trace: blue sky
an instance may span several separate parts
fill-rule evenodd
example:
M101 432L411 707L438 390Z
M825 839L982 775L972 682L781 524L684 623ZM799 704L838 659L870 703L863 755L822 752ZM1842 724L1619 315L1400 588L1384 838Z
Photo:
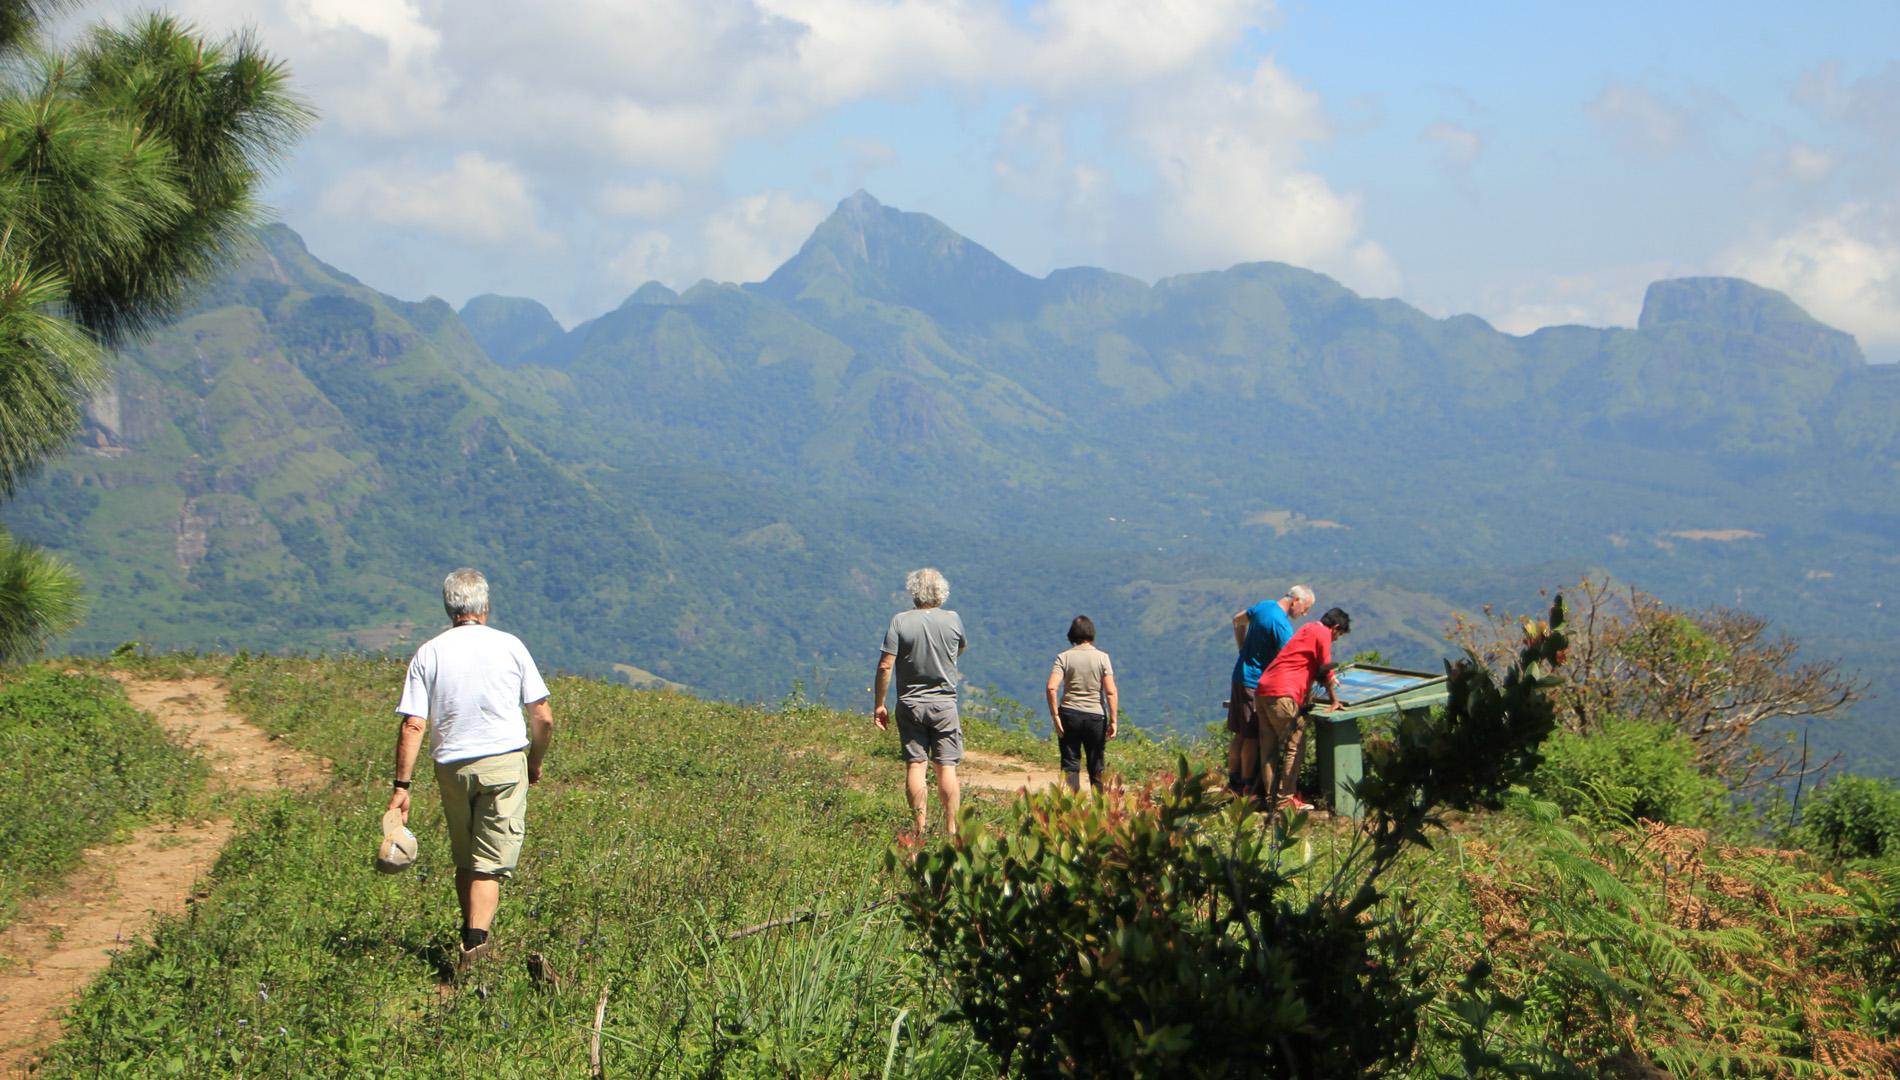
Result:
M932 214L1030 272L1093 263L1148 279L1267 258L1311 266L1369 294L1398 296L1437 314L1473 311L1516 333L1554 322L1631 323L1647 282L1674 274L1735 273L1783 290L1887 360L1900 355L1900 187L1892 181L1900 133L1900 6L1888 4L1427 4L1225 0L550 0L533 13L487 0L180 0L174 7L209 30L252 26L287 59L324 120L273 190L283 216L320 255L395 295L463 300L482 291L537 297L569 324L612 306L643 281L756 280L789 255L837 201L862 186L888 204Z

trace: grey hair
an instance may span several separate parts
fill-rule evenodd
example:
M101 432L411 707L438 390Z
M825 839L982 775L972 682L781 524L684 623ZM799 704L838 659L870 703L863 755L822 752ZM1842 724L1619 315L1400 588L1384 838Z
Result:
M1298 602L1303 603L1309 607L1313 606L1315 602L1315 596L1313 592L1308 586L1300 584L1290 586L1286 593L1286 598Z
M949 584L942 574L934 568L926 567L910 572L906 578L906 588L916 606L921 607L939 606L946 602L949 594Z
M471 617L486 614L489 609L488 582L482 573L472 568L465 567L452 571L445 579L443 585L443 599L446 612L452 618Z

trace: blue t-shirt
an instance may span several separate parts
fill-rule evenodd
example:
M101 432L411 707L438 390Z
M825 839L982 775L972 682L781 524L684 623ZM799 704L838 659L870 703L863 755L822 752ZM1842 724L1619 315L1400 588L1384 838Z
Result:
M1262 672L1291 638L1294 631L1290 618L1276 599L1262 601L1248 610L1249 626L1233 671L1233 680L1244 688L1246 692L1252 693Z

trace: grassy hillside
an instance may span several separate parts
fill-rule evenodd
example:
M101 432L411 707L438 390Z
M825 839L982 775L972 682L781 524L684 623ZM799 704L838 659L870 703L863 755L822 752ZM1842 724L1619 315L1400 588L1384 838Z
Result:
M399 665L384 660L247 657L132 660L143 675L211 673L229 681L235 706L272 732L336 763L330 788L314 796L277 795L251 804L204 900L116 963L85 997L43 1075L570 1076L584 1074L596 1001L609 992L603 1038L609 1076L996 1076L997 1064L953 1016L942 976L923 965L893 907L885 854L904 820L893 737L878 737L866 719L794 700L760 709L564 677L553 684L558 730L545 781L532 797L526 855L496 923L500 954L459 990L441 985L455 913L438 812L425 780L414 819L424 856L411 874L379 877L369 867L385 793ZM1880 957L1859 875L1829 869L1795 854L1733 846L1690 830L1591 830L1528 804L1522 814L1468 817L1391 881L1395 909L1425 928L1420 987L1434 995L1411 1075L1458 1073L1466 1045L1560 1075L1643 1075L1652 1061L1683 1075L1879 1076L1900 1060L1900 1030L1869 974ZM1135 738L1112 746L1110 764L1136 777L1171 768L1172 750ZM1294 879L1314 888L1347 835L1332 825L1314 829ZM968 735L972 749L1054 759L1046 742L977 725ZM1459 980L1482 957L1500 972L1488 999L1461 997ZM529 952L542 952L566 984L557 994L536 987L524 968ZM974 798L978 826L1001 825L1012 811L1005 798ZM809 910L813 920L732 940L738 929Z
M616 1075L820 1075L859 1071L889 1054L896 1001L912 1011L899 1032L897 1060L938 1075L988 1075L982 1053L934 1015L944 1004L912 957L883 896L882 852L905 822L894 739L878 739L869 720L795 703L769 711L566 678L553 682L558 741L530 808L528 849L496 926L503 953L468 992L444 993L438 979L456 916L439 807L425 779L413 822L424 852L413 874L384 878L369 868L386 790L400 664L370 659L164 658L140 665L142 674L217 673L230 681L234 705L272 732L335 761L334 784L320 796L268 798L246 809L241 835L219 862L213 893L146 947L122 958L88 995L46 1075L243 1075L564 1076L581 1069L597 992L610 985L608 1053ZM827 913L813 925L724 945L725 932L809 908ZM534 990L522 966L529 951L543 952L572 988L556 997ZM1166 752L1138 741L1114 747L1113 764L1144 770L1160 766ZM1028 737L976 727L969 744L992 752L1033 747ZM976 795L981 816L995 816L1000 799ZM1033 748L1053 766L1053 749Z

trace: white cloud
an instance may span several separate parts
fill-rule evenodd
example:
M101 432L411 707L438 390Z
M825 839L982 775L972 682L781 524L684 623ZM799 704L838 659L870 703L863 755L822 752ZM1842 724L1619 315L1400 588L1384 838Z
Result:
M1441 122L1424 131L1424 138L1439 147L1449 165L1459 169L1469 168L1484 150L1484 138L1479 132L1453 123Z
M1264 27L1273 17L1273 5L1262 0L1044 0L1030 9L1027 19L1036 31L1020 47L1034 55L1033 79L1048 88L1069 89L1109 79L1119 84L1141 83L1195 69L1228 48L1250 28Z
M1647 288L1652 282L1688 272L1688 268L1664 262L1641 262L1562 274L1510 273L1476 278L1462 277L1440 284L1439 290L1457 296L1456 302L1424 305L1441 316L1472 310L1506 333L1527 334L1546 327L1567 325L1635 327Z
M215 37L245 28L255 30L269 52L289 63L295 91L319 108L320 126L366 137L401 138L453 128L450 106L458 83L442 56L439 0L171 0L161 6ZM125 20L153 9L149 0L102 0L79 7L55 30L62 35L95 22Z
M1785 169L1790 177L1799 183L1808 184L1819 183L1833 174L1839 163L1838 155L1832 152L1815 148L1800 142L1795 142L1786 150Z
M1900 140L1900 61L1890 62L1872 74L1850 81L1843 77L1838 61L1828 61L1807 72L1795 86L1793 99L1826 119L1852 124L1884 140Z
M622 286L632 286L656 279L682 289L700 280L761 281L796 251L825 214L827 207L780 191L763 191L732 200L703 217L676 230L649 229L638 232L609 260L608 271Z
M406 0L302 0L287 6L286 13L294 24L307 33L339 29L355 30L374 38L384 44L393 60L400 64L413 57L431 54L440 42L440 34L426 24L416 6Z
M611 216L651 221L666 218L687 206L690 200L685 188L677 183L655 179L639 184L609 184L601 190L597 202L600 209Z
M1345 284L1363 295L1386 297L1398 295L1404 286L1405 279L1395 259L1383 245L1373 241L1361 241L1353 246L1343 257L1324 261L1321 265L1330 270Z
M623 285L629 287L674 276L672 268L672 240L666 233L656 230L646 230L633 236L621 250L608 261L607 270Z
M1654 156L1664 155L1680 147L1695 132L1696 118L1693 110L1662 99L1637 84L1613 80L1586 107L1587 114L1611 139L1627 150Z
M1209 78L1177 85L1170 94L1153 96L1135 110L1132 138L1154 169L1158 185L1152 201L1161 243L1178 268L1206 269L1244 261L1277 260L1333 271L1353 286L1383 289L1396 283L1396 274L1384 253L1359 241L1359 197L1335 191L1323 177L1304 166L1304 144L1326 137L1327 123L1318 99L1270 61L1259 64L1245 81L1228 83ZM1354 280L1364 271L1376 271L1376 283Z
M1888 346L1900 343L1900 216L1893 207L1864 204L1853 204L1816 217L1762 243L1737 248L1724 259L1727 271L1762 285L1786 292L1818 319L1856 335L1863 345Z
M851 167L855 175L860 176L896 165L899 159L896 149L886 142L875 140L850 139L845 142L844 147L850 154Z
M447 169L436 171L410 166L358 169L345 174L323 195L322 208L328 216L341 221L364 220L386 225L421 229L451 239L495 247L527 246L544 249L558 246L558 239L540 225L526 180L511 166L472 152L458 155Z
M825 215L827 208L813 201L800 199L779 190L745 196L709 216L702 230L706 275L733 281L758 281L766 277L794 253Z

